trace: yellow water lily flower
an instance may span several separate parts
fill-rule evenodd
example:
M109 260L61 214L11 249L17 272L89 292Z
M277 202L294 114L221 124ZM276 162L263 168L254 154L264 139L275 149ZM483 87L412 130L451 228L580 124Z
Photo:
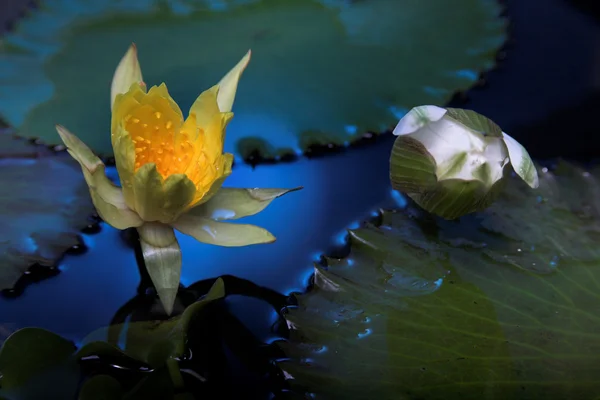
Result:
M135 45L132 45L120 62L114 74L111 89L111 138L121 187L116 186L106 177L104 164L84 143L62 126L56 128L68 151L81 165L95 207L105 222L118 229L137 228L146 266L167 313L171 313L181 275L181 252L173 228L202 242L224 246L243 246L274 241L275 237L263 228L245 224L228 224L220 221L242 218L262 211L272 200L296 189L253 189L221 188L222 184L231 173L233 154L223 153L226 126L233 116L232 109L239 79L250 60L250 51L216 85L200 94L185 119L177 103L172 99L164 83L146 90Z

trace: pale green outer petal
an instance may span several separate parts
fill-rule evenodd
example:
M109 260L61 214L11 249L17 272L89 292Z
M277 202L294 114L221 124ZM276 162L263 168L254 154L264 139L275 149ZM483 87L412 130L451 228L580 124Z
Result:
M420 129L430 123L440 120L446 113L446 109L437 106L429 105L425 105L412 108L398 123L393 132L393 134L398 136L410 134Z
M138 170L134 175L133 184L136 211L144 221L159 221L165 223L169 223L176 219L180 214L186 210L188 205L192 202L196 191L195 185L183 174L177 174L169 176L166 180L163 180L154 163L149 163L142 166Z
M173 230L170 226L159 223L147 223L137 228L139 234L141 247L146 268L167 314L170 315L172 312L180 281L182 260L181 257L181 251Z
M419 193L424 192L437 184L436 169L436 163L423 144L410 136L404 135L397 138L393 146L390 158L390 178L393 189L406 193Z
M232 220L256 214L263 210L275 199L288 193L302 189L301 187L290 189L227 188L221 188L210 200L203 204L192 209L186 213L198 217L209 218L215 220Z
M134 43L132 44L124 56L120 61L115 71L111 86L111 111L117 95L127 92L133 83L141 83L143 80L141 69L137 55L137 49Z
M457 122L470 130L477 132L485 136L500 137L502 136L502 130L497 124L488 118L472 110L452 108L447 108L446 118Z
M127 206L121 189L115 185L106 177L104 165L98 157L94 155L86 145L62 126L56 126L57 130L61 138L65 144L70 155L79 162L90 191L91 198L98 213L106 223L118 229L125 229L140 226L143 222L137 214Z
M499 180L490 187L481 182L476 180L468 181L451 179L438 182L438 184L430 189L421 193L408 193L406 194L421 207L428 212L449 220L455 219L470 213L481 211L488 207L497 199L505 184L505 180Z
M76 136L69 131L64 127L60 125L56 125L56 129L63 142L71 155L81 166L91 172L95 171L98 166L103 165L102 161L91 151L92 150Z
M197 217L189 214L184 214L171 224L171 226L182 233L193 237L200 242L227 247L237 247L265 243L271 243L275 241L275 237L269 232L263 228L257 226L245 224L237 224L218 222L208 218Z
M130 135L121 125L117 128L118 134L114 136L113 146L115 161L121 185L126 202L130 208L135 209L135 205L133 187L135 156L135 147Z
M504 142L508 150L510 161L515 171L530 187L536 189L539 185L539 180L536 169L528 153L524 147L513 138L502 131Z
M219 108L221 112L228 112L232 110L239 80L243 72L250 61L251 55L251 49L246 54L236 65L236 66L225 75L218 84L219 90L217 100Z

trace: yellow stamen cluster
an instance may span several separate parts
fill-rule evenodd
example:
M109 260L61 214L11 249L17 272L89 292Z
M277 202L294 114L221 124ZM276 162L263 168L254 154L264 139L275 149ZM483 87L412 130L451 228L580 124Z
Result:
M173 174L186 173L192 165L196 154L196 146L190 139L190 134L182 129L181 122L174 123L171 119L166 119L164 114L149 105L143 105L125 117L125 127L131 137L135 147L135 170L148 163L155 163L160 174L165 178Z

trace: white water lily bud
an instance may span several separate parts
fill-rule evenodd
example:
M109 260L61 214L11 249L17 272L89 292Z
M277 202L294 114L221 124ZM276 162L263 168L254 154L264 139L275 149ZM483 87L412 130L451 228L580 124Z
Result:
M393 188L405 193L427 211L447 219L454 219L466 214L484 209L493 203L501 189L506 165L511 164L517 174L532 188L537 188L538 184L537 172L527 151L514 139L505 133L492 121L474 111L433 106L420 106L414 108L401 119L393 132L397 136L390 159L390 175Z

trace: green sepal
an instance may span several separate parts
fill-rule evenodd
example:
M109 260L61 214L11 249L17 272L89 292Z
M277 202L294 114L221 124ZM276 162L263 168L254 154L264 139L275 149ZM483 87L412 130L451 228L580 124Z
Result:
M149 222L137 228L145 265L154 286L167 314L171 315L179 286L181 271L181 251L173 230L170 226L155 222Z
M421 207L427 211L433 214L449 220L455 219L470 213L483 210L490 206L498 197L502 190L505 181L502 179L496 182L490 187L483 183L477 180L468 181L452 179L437 182L436 186L426 191L419 193L407 193L407 195Z
M257 214L263 210L274 200L288 193L302 189L302 187L290 189L226 188L221 188L209 201L191 209L187 214L197 217L208 218L215 220L233 220Z
M102 162L81 140L71 133L64 127L57 125L56 128L70 155L80 164L85 179L90 191L91 198L98 213L103 220L117 229L125 229L140 226L143 222L137 213L130 209L126 203L124 196L123 191L109 180L105 173L105 166Z
M526 182L530 187L536 189L539 185L539 180L536 168L530 156L525 148L513 138L509 135L503 132L503 139L509 154L510 162L518 176Z
M135 201L135 208L137 212L144 221L159 221L165 223L169 223L179 216L193 200L196 192L196 188L192 181L184 174L177 174L171 175L164 181L154 163L149 163L140 167L135 174L133 182Z
M254 225L246 224L238 224L219 222L213 220L209 218L204 218L189 214L184 214L171 224L171 226L184 234L188 235L203 243L227 247L237 247L275 242L276 238L272 234L263 228Z
M485 136L502 137L502 130L496 123L484 116L476 112L471 110L452 108L446 108L447 112L445 116L450 118L470 129L479 132Z
M437 184L436 169L436 163L423 144L409 136L403 135L396 138L391 154L390 161L390 176L392 187L396 190L406 193L420 193Z

